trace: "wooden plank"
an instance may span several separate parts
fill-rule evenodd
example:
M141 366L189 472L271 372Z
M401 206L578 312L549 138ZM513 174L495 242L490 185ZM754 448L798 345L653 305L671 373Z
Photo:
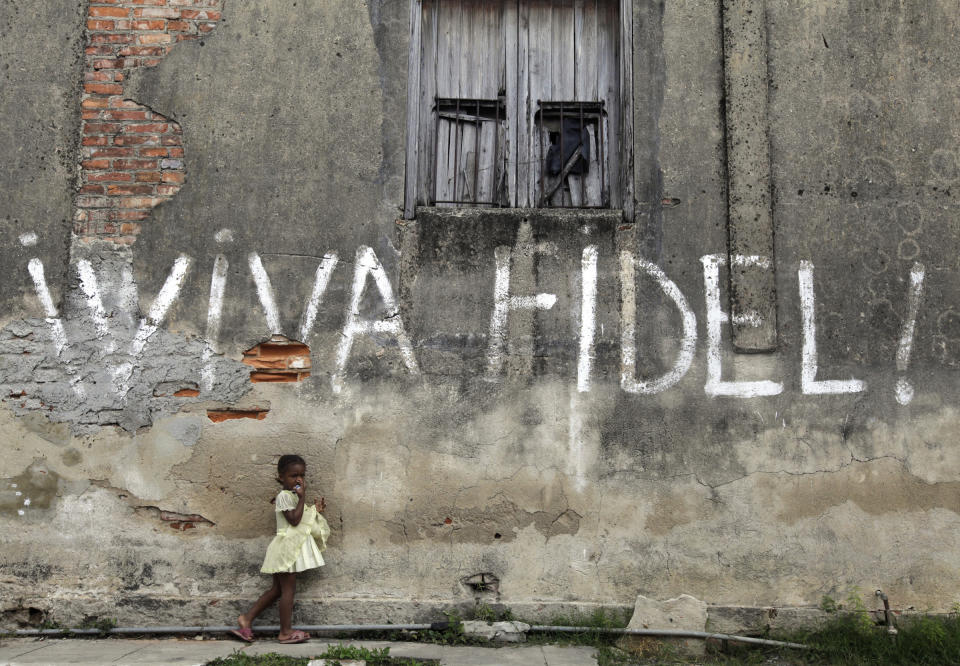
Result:
M464 98L472 96L473 75L470 70L471 64L473 31L471 30L472 16L468 10L472 4L471 0L454 0L459 5L458 16L458 27L454 32L454 46L457 63L457 92L454 96Z
M459 86L459 67L458 36L460 13L460 5L459 0L442 0L437 3L437 33L436 94L440 97L458 97L460 93Z
M437 163L437 121L434 110L436 92L437 70L437 36L438 0L424 0L422 14L421 37L420 97L418 139L420 157L417 173L417 205L427 205L433 202Z
M598 101L598 84L597 0L577 0L576 30L575 34L576 44L576 54L575 77L576 97L577 101Z
M438 136L436 162L436 171L434 175L435 191L437 201L446 201L452 198L449 188L450 179L448 177L450 170L448 163L450 160L450 150L449 150L451 134L450 129L453 123L444 119L440 119L437 134Z
M503 2L489 1L480 3L478 8L481 13L481 24L478 33L479 40L478 47L478 66L481 70L478 85L478 97L486 99L496 99L500 84L503 59L503 51L499 48L500 16L500 9Z
M622 127L620 135L621 157L615 173L619 173L621 177L621 192L619 197L626 221L634 221L634 204L633 141L634 129L633 106L633 0L620 0L620 31L619 48L621 65L620 70L619 93Z
M479 152L476 148L476 124L467 122L459 122L458 126L460 132L459 155L457 163L457 182L456 200L463 202L472 202L474 198L474 191L475 157L479 157Z
M411 4L408 66L406 147L404 217L409 220L414 218L418 198L417 193L418 176L420 172L420 113L421 105L420 88L421 66L421 0L414 0Z
M574 6L572 0L553 0L552 5L551 36L551 99L555 101L566 101L573 100L575 96L575 65Z
M534 178L532 174L535 170L531 166L532 144L530 66L530 7L529 0L519 0L517 33L518 39L517 114L510 118L516 118L517 130L517 157L516 161L517 175L516 206L521 207L529 207L533 205L533 192L532 185Z
M482 28L482 12L478 0L460 0L461 7L460 26L458 36L458 46L460 58L459 87L459 97L464 98L473 98L480 97L480 82L484 73L480 68L488 59L477 53L482 44L481 35L477 34Z
M597 132L594 126L590 124L588 131L590 138L590 144L591 158L589 171L586 178L586 200L585 205L592 206L600 206L602 201L601 192L601 183L599 165L599 155L597 139Z
M506 96L505 107L507 120L504 138L506 145L501 144L506 163L507 198L504 203L509 206L518 206L517 186L518 176L518 130L520 118L518 100L520 93L519 85L518 38L517 29L519 14L519 0L504 0L501 18L501 37L504 55L504 88Z
M480 174L478 180L479 187L477 193L478 201L485 202L495 201L496 197L497 178L498 172L494 141L496 135L500 130L495 122L483 122L481 126L480 149Z
M550 50L552 43L552 7L542 0L531 0L529 24L529 79L530 83L528 124L532 128L536 128L536 113L539 101L549 101L552 95L552 59ZM529 154L530 167L529 172L529 186L532 205L536 206L542 189L541 179L546 184L546 174L542 173L548 142L544 143L544 134L536 129L530 132L532 138Z
M601 100L605 102L607 121L603 137L604 141L603 152L606 163L604 184L613 207L620 207L619 149L620 123L619 82L620 68L617 56L617 41L619 37L619 6L616 0L598 0L597 42L598 46L598 92Z

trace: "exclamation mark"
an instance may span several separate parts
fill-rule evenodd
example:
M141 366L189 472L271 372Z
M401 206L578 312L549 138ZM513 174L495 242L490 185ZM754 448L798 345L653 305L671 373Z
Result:
M896 357L897 370L901 375L896 382L896 399L899 404L906 405L912 401L914 394L914 388L904 375L908 369L912 348L916 319L922 294L924 275L924 266L920 263L915 263L910 274L910 286L907 318L902 327L899 346Z

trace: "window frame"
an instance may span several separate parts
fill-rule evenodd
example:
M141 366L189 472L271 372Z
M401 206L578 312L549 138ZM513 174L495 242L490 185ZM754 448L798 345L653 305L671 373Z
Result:
M619 6L619 41L618 55L619 97L617 101L620 123L618 135L609 137L611 154L615 148L618 156L616 171L610 170L609 179L616 179L619 187L617 200L610 200L608 209L620 209L625 220L633 221L634 214L633 133L633 0L614 0ZM420 153L421 113L428 112L421 102L422 44L422 0L410 0L410 32L407 85L407 109L404 206L404 219L415 219L417 206L430 204L418 200L422 170L433 162L432 157ZM507 78L516 78L516 72L511 72L508 67ZM533 140L533 135L527 127L527 141ZM518 133L525 130L519 127L510 131Z

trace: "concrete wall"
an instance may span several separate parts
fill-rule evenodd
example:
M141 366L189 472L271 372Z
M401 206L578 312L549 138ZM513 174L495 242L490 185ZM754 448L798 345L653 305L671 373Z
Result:
M884 588L895 605L946 610L956 599L960 459L953 444L960 354L954 187L957 177L955 11L943 0L884 8L858 0L801 3L767 0L763 28L767 88L769 157L775 257L730 253L728 209L729 133L742 120L723 99L731 74L731 7L697 0L633 1L635 223L606 212L422 210L413 221L402 219L409 5L385 0L206 2L203 16L150 34L173 34L154 62L118 63L120 95L88 87L105 76L94 35L140 34L118 26L82 27L96 5L33 0L29 16L17 1L1 8L4 118L0 256L9 273L0 290L0 429L0 588L5 624L115 616L122 624L225 623L266 584L258 569L272 530L275 458L292 451L308 459L309 492L326 495L333 534L325 568L300 580L297 617L314 622L421 619L481 597L541 617L570 605L631 605L636 594L664 598L685 592L722 606L806 605L850 590ZM90 125L121 108L147 113L166 128L141 143L183 149L176 164L139 169L169 190L92 192L90 159L130 128L93 132ZM777 311L774 352L734 353L727 296L731 263L735 275L770 275ZM278 334L310 345L310 376L298 382L252 382L244 352ZM480 593L468 584L475 573L494 573L500 585ZM38 34L51 48L22 57ZM81 176L71 211L74 164Z

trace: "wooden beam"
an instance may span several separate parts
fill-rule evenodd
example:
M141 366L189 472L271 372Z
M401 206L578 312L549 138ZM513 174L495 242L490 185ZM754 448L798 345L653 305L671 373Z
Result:
M421 47L421 0L410 0L410 33L408 55L407 115L406 134L405 189L404 214L405 219L414 219L416 206L417 179L419 172L420 101Z

